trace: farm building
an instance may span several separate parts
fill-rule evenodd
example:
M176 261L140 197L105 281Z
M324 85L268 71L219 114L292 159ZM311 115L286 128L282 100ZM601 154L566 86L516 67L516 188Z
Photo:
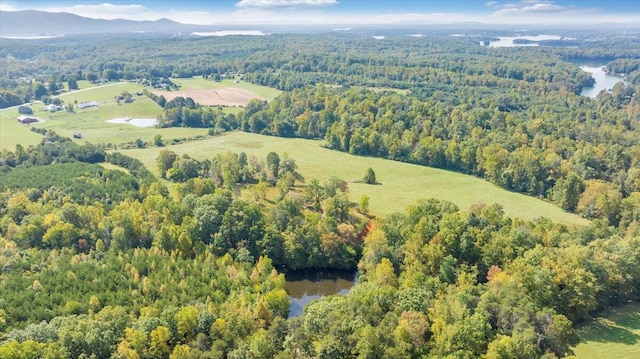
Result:
M29 115L33 114L33 110L29 107L22 105L18 107L18 111L20 114Z
M43 108L46 110L44 111L54 112L59 111L63 109L63 106L60 105L50 104Z
M96 107L98 106L98 102L94 101L90 101L86 102L83 102L77 105L77 108L82 109L92 107Z
M25 124L36 123L40 121L36 118L27 116L21 116L17 118L18 122Z

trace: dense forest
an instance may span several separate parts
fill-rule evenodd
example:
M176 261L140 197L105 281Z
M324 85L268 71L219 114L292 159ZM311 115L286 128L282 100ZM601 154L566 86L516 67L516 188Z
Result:
M355 34L296 35L292 34L271 35L266 37L169 37L151 34L74 36L26 42L18 40L4 39L0 52L0 64L5 71L0 75L0 109L51 94L71 82L83 79L93 81L103 79L108 81L144 79L149 84L167 83L165 79L198 76L213 77L241 74L251 82L287 90L321 83L331 85L387 87L406 89L422 89L428 94L452 96L455 92L476 87L503 87L519 90L522 84L537 84L547 90L565 89L575 93L593 80L569 61L608 61L619 59L626 65L617 67L616 72L628 74L631 83L637 85L640 77L637 65L640 60L640 45L636 38L611 35L607 37L576 33L570 35L587 40L578 48L551 47L494 49L480 46L477 36L457 36L435 35L421 37L391 36L382 41Z
M640 107L628 97L617 99L605 92L595 102L563 91L539 98L523 89L509 97L486 98L470 95L467 103L455 105L430 98L420 100L418 96L409 96L388 92L376 92L355 88L347 90L318 86L299 89L283 94L270 103L256 102L249 105L238 119L242 130L286 137L323 138L329 148L360 155L382 157L474 174L508 189L548 198L567 210L577 212L587 218L605 218L614 226L623 221L626 228L637 209L640 174Z
M42 144L17 153L4 151L1 159L9 171L2 174L1 251L0 311L3 336L2 357L230 357L417 357L423 355L467 357L483 354L488 358L527 357L564 357L577 340L571 325L606 307L637 299L640 294L640 238L597 221L587 227L570 228L544 220L528 222L505 217L499 205L480 205L463 211L447 201L421 200L401 213L373 221L353 210L343 193L349 189L339 178L323 184L311 179L301 187L294 159L272 153L263 160L229 152L201 162L163 150L156 161L167 179L177 182L172 193L160 182L146 182L145 176L91 167L92 156L67 157L84 147L49 134ZM361 283L346 296L335 296L309 305L301 317L287 319L289 303L278 268L359 268ZM47 187L12 181L13 175L45 169L53 173ZM119 154L108 156L135 170L137 162ZM242 188L250 197L236 195Z
M165 109L159 126L207 127L212 134L236 129L275 136L321 139L326 147L358 155L380 157L476 175L507 189L542 198L591 220L590 225L569 227L542 218L532 222L506 217L499 204L481 204L462 209L447 201L419 198L402 212L378 218L368 212L366 197L353 204L346 180L334 177L323 182L298 174L296 159L273 151L263 158L228 151L200 161L160 147L156 161L159 179L139 161L100 144L79 144L45 129L40 145L0 151L0 358L475 358L569 358L577 341L574 326L607 308L640 299L640 46L632 36L584 43L579 47L485 48L473 36L390 37L384 41L351 34L273 35L264 37L168 38L150 34L129 36L75 36L31 42L4 40L0 50L0 108L40 99L80 80L133 81L172 84L170 77L242 76L243 80L286 91L272 101L253 101L236 115L215 107L201 107L189 98L166 99L144 92ZM307 305L300 317L290 317L284 272L303 269L358 269L359 283L346 295L330 296ZM570 60L604 60L608 71L626 75L626 81L592 99L578 95L593 80ZM375 184L373 170L363 181Z

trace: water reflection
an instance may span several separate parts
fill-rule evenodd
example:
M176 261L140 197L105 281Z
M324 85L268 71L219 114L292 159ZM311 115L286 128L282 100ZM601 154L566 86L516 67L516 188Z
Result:
M291 301L289 313L290 317L302 315L303 306L314 300L325 296L337 294L346 294L357 282L357 271L299 271L297 272L290 272L285 274L286 280L285 288Z
M559 40L563 37L556 35L549 35L541 34L539 35L528 35L508 37L509 36L499 37L498 36L498 40L480 41L480 46L493 47L519 47L526 46L530 47L535 46L540 46L536 41L555 40ZM531 42L520 43L514 42L514 40L527 40Z
M591 98L596 98L601 90L609 90L613 88L616 83L625 80L622 76L617 75L608 73L603 69L604 64L600 65L589 64L585 64L579 67L584 71L591 73L593 78L595 79L595 83L593 87L584 87L581 92L581 96L587 96Z

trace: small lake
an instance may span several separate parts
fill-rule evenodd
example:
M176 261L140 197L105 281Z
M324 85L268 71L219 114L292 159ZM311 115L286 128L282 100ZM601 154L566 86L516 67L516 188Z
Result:
M130 118L113 118L115 119L105 121L105 122L115 124L128 124L137 127L152 127L158 124L157 119L145 118L134 118L128 117Z
M505 37L498 37L499 40L495 41L489 41L488 46L484 41L480 41L480 45L490 47L502 47L533 46L540 46L536 43L528 43L520 44L514 43L514 40L520 39L525 40L535 41L554 40L559 40L563 38L558 35L548 35L540 34L542 35L529 36Z
M357 271L310 271L302 271L290 272L285 274L286 281L285 288L291 302L289 313L289 317L296 317L302 314L304 306L314 300L327 296L337 294L346 294L358 282Z
M580 65L580 67L583 71L591 73L593 78L595 79L595 83L593 87L584 87L579 95L586 96L591 98L595 98L602 89L608 90L612 89L617 82L623 81L623 77L618 75L609 74L603 70L603 65L588 64Z
M197 36L230 36L234 35L253 36L262 36L267 35L263 32L258 30L222 30L224 31L202 32L192 32L192 35Z

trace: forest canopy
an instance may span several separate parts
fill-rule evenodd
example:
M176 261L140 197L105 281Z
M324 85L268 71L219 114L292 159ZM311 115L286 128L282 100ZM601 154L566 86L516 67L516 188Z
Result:
M296 159L273 151L262 157L227 151L196 158L178 153L158 136L152 144L137 140L138 147L156 146L155 169L110 145L70 139L33 125L44 136L39 144L0 151L0 357L5 358L356 358L422 357L543 358L570 357L578 338L574 327L607 308L640 300L640 65L640 42L628 36L588 42L578 33L575 47L486 48L478 40L497 35L463 36L435 33L422 37L390 36L382 41L364 35L331 33L307 35L279 34L260 37L195 38L142 34L126 36L74 36L29 42L4 39L0 48L0 108L32 101L55 99L61 89L79 86L78 81L103 82L135 81L145 87L144 95L162 107L158 126L208 128L209 136L235 130L274 136L316 139L328 148L360 156L379 157L475 175L507 189L538 197L591 220L587 226L565 226L543 218L531 221L507 217L499 204L485 203L462 209L447 200L418 198L403 211L379 218L368 210L368 196L354 204L347 179L333 177L322 181L299 174ZM168 100L153 93L153 89L177 90L177 79L195 77L214 82L232 78L285 91L271 101L254 100L240 110L199 106L191 97ZM289 317L290 300L285 289L287 271L358 270L358 284L347 294L326 297L308 304L300 317ZM626 81L592 99L578 94L594 80L571 61L602 60L608 71L625 75ZM381 187L371 167L356 180Z

